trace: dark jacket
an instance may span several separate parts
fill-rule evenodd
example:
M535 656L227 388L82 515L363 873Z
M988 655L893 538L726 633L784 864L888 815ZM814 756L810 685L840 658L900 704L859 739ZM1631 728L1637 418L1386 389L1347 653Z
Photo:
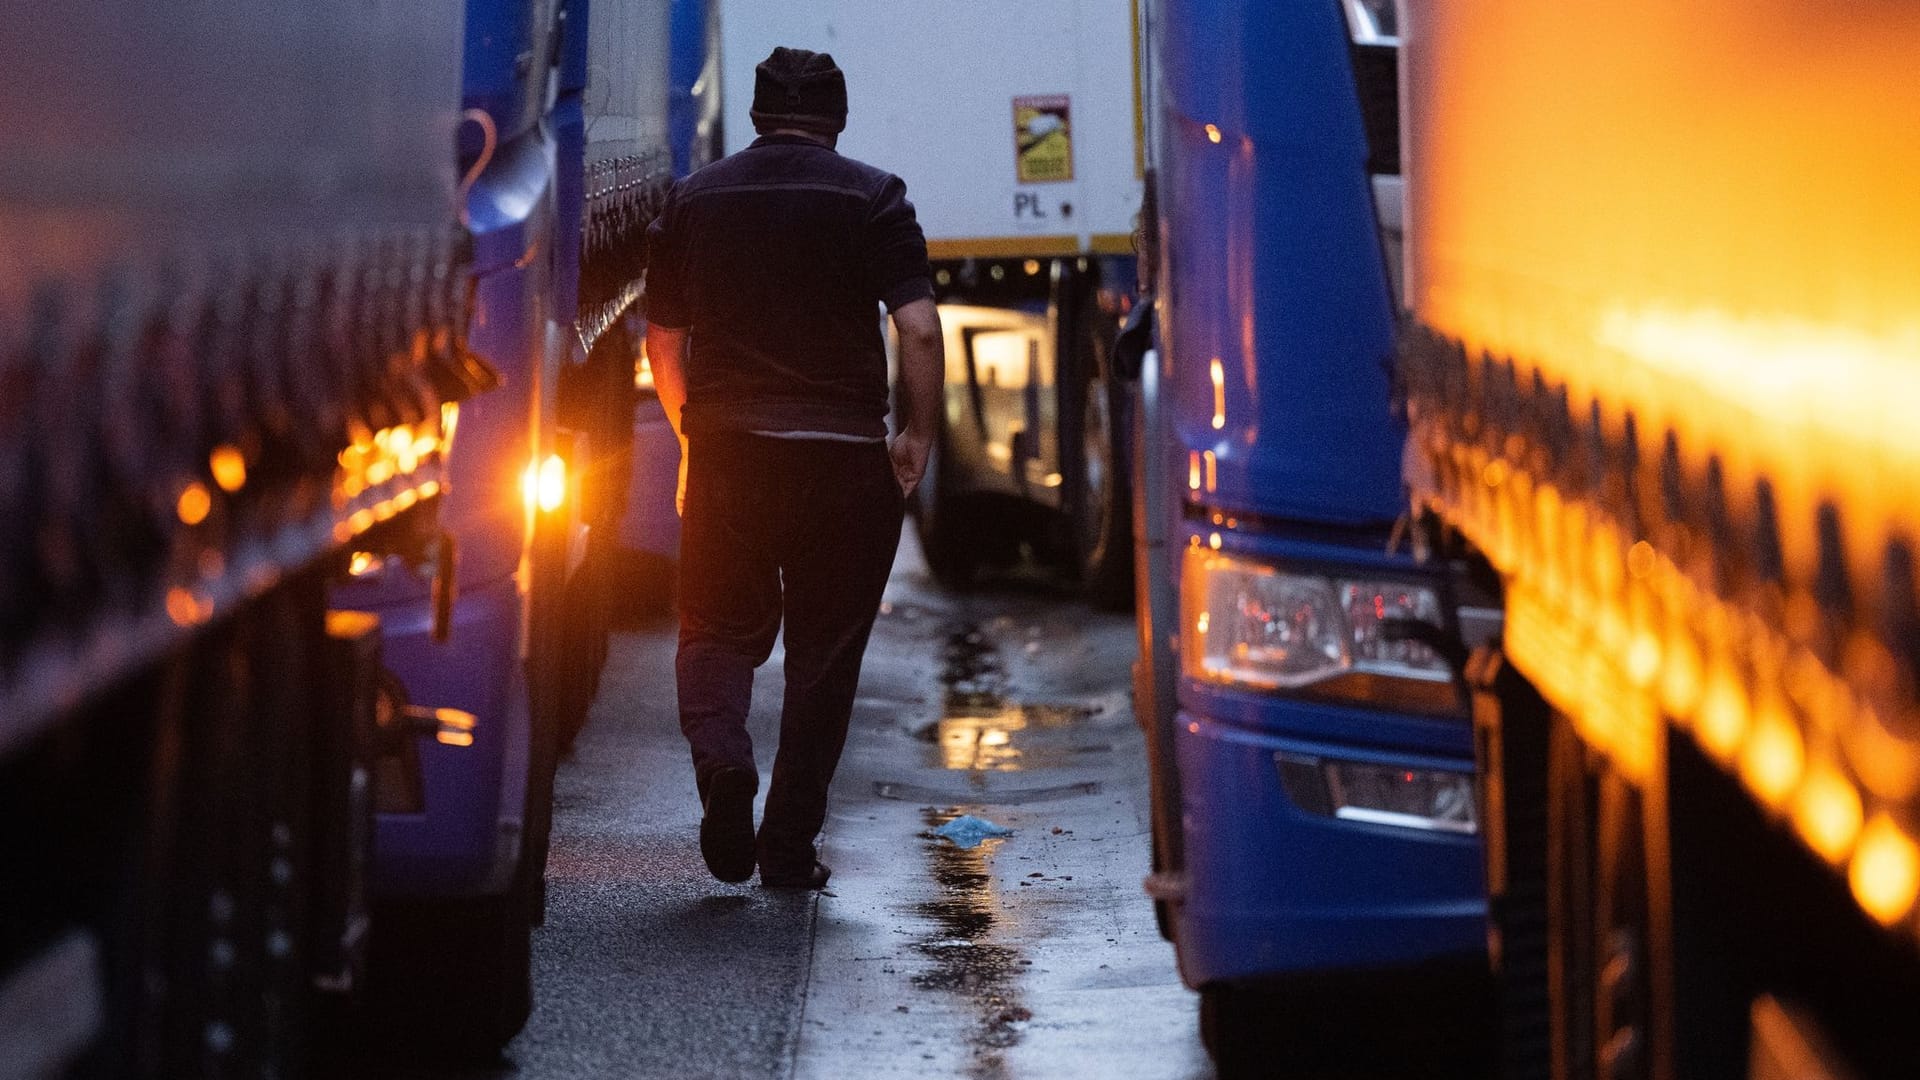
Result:
M649 232L647 318L662 327L692 329L683 432L691 437L707 431L822 431L857 436L884 436L889 399L878 303L890 310L932 294L925 240L899 178L799 136L772 135L679 181Z

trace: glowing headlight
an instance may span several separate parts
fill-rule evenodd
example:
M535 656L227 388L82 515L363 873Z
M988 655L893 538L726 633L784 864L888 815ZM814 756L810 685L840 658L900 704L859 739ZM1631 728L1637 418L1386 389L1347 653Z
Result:
M1294 571L1205 549L1187 550L1182 593L1185 621L1182 654L1187 675L1204 681L1272 690L1313 690L1314 694L1421 711L1450 711L1458 707L1448 666L1428 646L1388 631L1393 622L1440 623L1441 603L1433 588L1392 579L1344 578Z

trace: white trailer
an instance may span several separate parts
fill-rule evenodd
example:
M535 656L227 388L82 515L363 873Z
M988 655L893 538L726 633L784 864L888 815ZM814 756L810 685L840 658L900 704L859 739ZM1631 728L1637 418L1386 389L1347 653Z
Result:
M749 116L755 66L779 45L829 52L846 73L850 109L840 151L903 177L937 259L1128 254L1134 216L1140 207L1142 163L1133 0L994 0L934 4L879 0L724 0L720 6L724 54L726 150L733 153L756 137Z
M1111 343L1135 291L1131 236L1142 201L1144 167L1137 0L976 0L966 3L914 3L897 0L721 0L726 151L740 151L756 137L750 118L755 66L778 45L830 53L846 74L850 113L839 151L904 178L927 238L948 347L943 431L915 500L915 518L930 568L947 585L966 586L980 568L1019 559L1023 548L1078 577L1094 598L1120 608L1132 599L1127 401L1110 376Z

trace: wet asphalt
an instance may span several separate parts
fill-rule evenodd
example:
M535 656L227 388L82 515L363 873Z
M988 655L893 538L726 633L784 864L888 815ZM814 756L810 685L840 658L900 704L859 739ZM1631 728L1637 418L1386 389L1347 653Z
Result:
M369 1064L364 1075L453 1080L627 1077L804 1078L1083 1077L1185 1080L1213 1075L1196 1034L1194 996L1177 981L1172 950L1158 935L1140 883L1149 862L1147 787L1139 735L1127 697L1135 640L1129 618L1097 612L1039 577L1017 575L962 597L931 584L909 529L876 627L821 849L835 876L821 895L720 884L707 874L696 847L698 808L690 765L674 714L672 623L660 618L618 635L591 722L559 776L546 925L535 935L535 1014L498 1065L480 1070L391 1072ZM751 725L764 782L775 750L781 653L759 676ZM1012 829L1011 835L965 849L929 833L962 813Z

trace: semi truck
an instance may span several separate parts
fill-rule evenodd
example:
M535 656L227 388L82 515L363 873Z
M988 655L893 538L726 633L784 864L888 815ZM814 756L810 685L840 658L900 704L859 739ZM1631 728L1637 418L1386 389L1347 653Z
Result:
M1128 0L1066 0L1037 7L1014 0L935 6L849 0L796 4L770 0L731 0L720 5L726 149L737 150L755 138L748 114L755 67L777 44L830 52L846 72L851 112L840 150L903 177L928 239L948 355L942 430L911 510L929 567L942 583L966 588L981 569L1011 564L1028 552L1080 581L1095 600L1123 606L1132 598L1126 397L1111 372L1111 343L1136 291L1130 238L1139 204L1141 168L1133 6Z
M1143 6L1151 151L1141 275L1151 294L1120 340L1121 370L1134 378L1139 449L1134 521L1140 653L1134 695L1153 773L1153 871L1146 884L1185 981L1200 993L1200 1026L1223 1075L1445 1075L1478 1069L1488 1051L1485 899L1472 725L1449 643L1498 619L1497 605L1445 560L1422 561L1409 543L1400 470L1406 427L1393 408L1400 209L1396 11L1392 3L1168 0Z
M424 554L447 486L447 417L496 378L466 344L472 245L458 221L452 142L460 115L461 4L444 0L325 6L271 2L221 10L90 0L11 13L0 47L10 74L0 115L0 216L9 242L0 277L0 449L8 458L0 503L0 588L6 595L0 685L0 1075L225 1076L298 1068L316 990L350 983L363 948L372 773L386 731L377 712L381 644L373 618L329 610L326 586L354 552Z
M644 229L666 186L667 0L473 0L328 9L273 3L219 16L120 3L46 5L8 25L9 85L0 211L14 243L0 282L0 349L7 381L7 643L0 665L0 797L10 812L0 851L9 883L0 922L0 1076L298 1075L341 1018L409 1053L486 1058L518 1031L530 1008L529 933L540 917L554 764L586 710L607 647L601 552L621 516L637 348L617 331L639 299Z
M1411 1L1405 5L1410 330L1398 365L1412 427L1407 477L1434 553L1479 561L1505 588L1506 628L1471 661L1506 1075L1518 1077L1905 1077L1920 1069L1920 1042L1909 1019L1920 1006L1920 802L1916 521L1916 398L1920 139L1908 121L1920 101L1911 66L1920 26L1911 8L1888 4L1615 2L1604 7Z
M471 0L467 9L459 154L476 314L467 341L503 383L450 415L460 436L449 450L450 485L439 518L454 561L445 625L437 625L428 564L355 552L331 603L380 616L391 709L403 715L462 718L458 731L425 723L375 775L376 827L371 885L374 894L367 1016L397 1044L442 1055L489 1056L519 1030L531 1009L531 933L542 916L554 775L560 758L583 724L607 653L609 536L621 516L633 419L632 351L619 326L639 296L641 233L665 186L666 0Z

